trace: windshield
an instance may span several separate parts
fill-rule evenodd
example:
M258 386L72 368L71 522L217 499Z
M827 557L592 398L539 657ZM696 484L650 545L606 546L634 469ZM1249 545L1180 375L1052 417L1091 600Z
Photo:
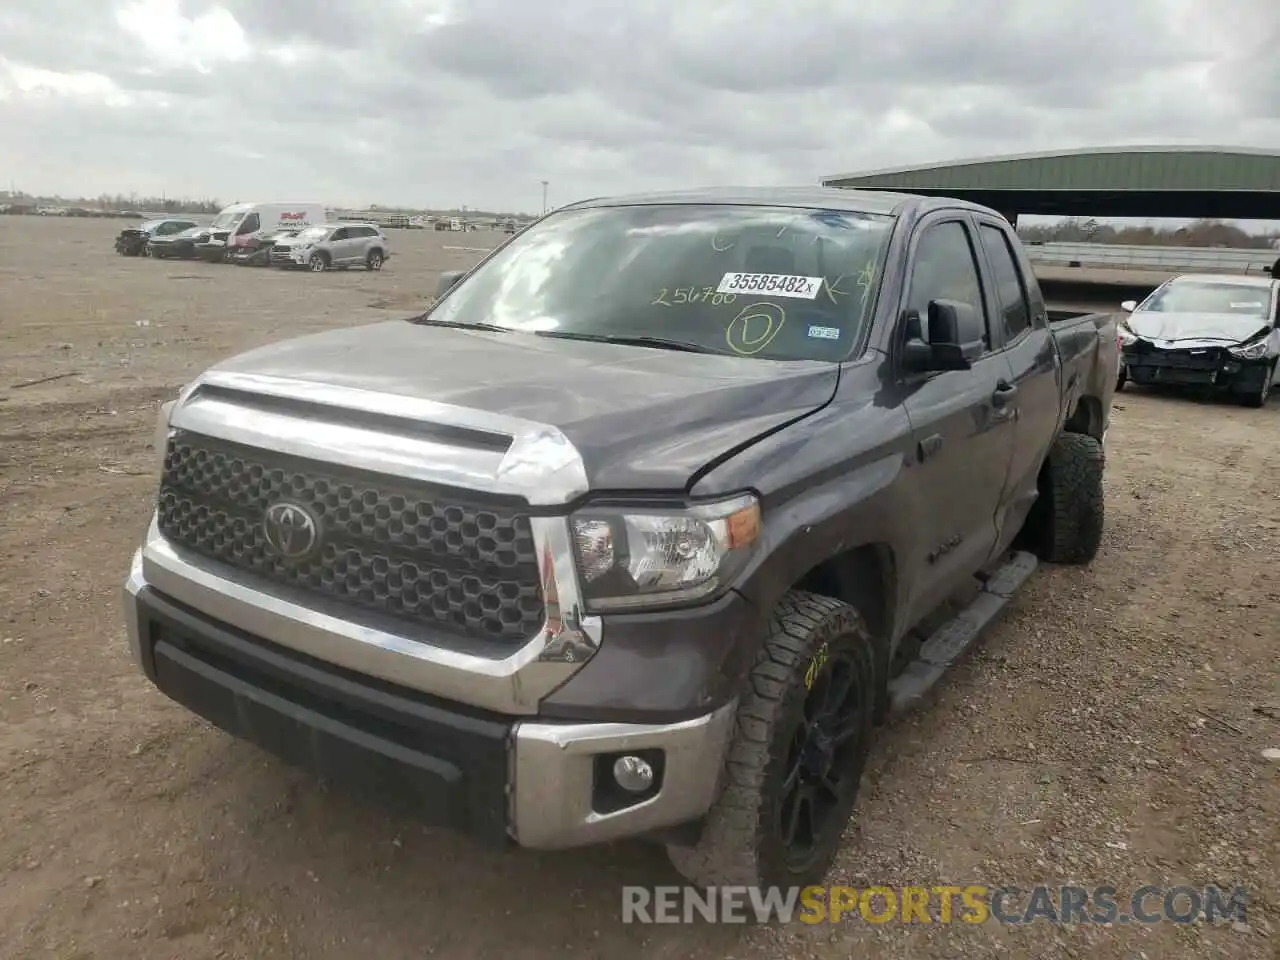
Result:
M1140 308L1142 312L1230 314L1267 320L1270 303L1270 292L1266 287L1239 283L1210 281L1186 281L1174 281L1154 293Z
M859 341L878 283L880 267L893 220L889 217L839 211L755 206L666 204L569 210L554 214L519 234L429 313L428 321L495 326L546 335L669 339L706 352L781 360L842 360Z
M312 226L297 232L296 238L300 240L318 240L327 237L330 232L331 228L323 226Z
M212 222L211 227L215 229L230 229L241 219L244 214L244 210L238 210L234 211L224 211L217 216Z

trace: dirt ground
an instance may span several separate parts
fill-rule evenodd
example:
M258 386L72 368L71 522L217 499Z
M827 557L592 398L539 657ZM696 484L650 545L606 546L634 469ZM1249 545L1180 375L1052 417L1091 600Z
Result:
M1125 894L1143 884L1248 887L1248 923L1231 925L873 925L857 917L835 925L771 927L621 924L621 885L678 883L661 851L635 843L552 855L492 852L328 788L194 718L150 687L130 663L122 627L119 585L151 511L154 455L150 445L156 404L216 358L287 335L410 314L431 294L438 271L472 261L495 235L398 232L388 269L315 275L115 256L111 241L120 223L0 217L0 873L0 957L15 958L495 957L724 958L972 957L1280 957L1280 764L1263 757L1280 739L1280 400L1263 411L1130 391L1118 396L1111 433L1105 547L1089 569L1043 568L974 655L952 673L927 705L884 730L832 884L1113 884ZM18 389L16 383L62 374L59 380Z

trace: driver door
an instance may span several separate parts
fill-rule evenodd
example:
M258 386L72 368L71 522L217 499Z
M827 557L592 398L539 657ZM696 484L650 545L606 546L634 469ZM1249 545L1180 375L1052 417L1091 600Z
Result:
M924 220L913 239L910 272L900 323L908 326L914 313L926 339L929 301L952 300L971 305L980 326L961 340L982 339L986 350L968 369L924 373L901 373L907 393L904 404L913 432L915 458L905 474L905 485L914 511L912 555L904 559L913 575L909 602L910 622L919 622L988 562L998 542L997 519L1013 453L1015 408L1007 401L1012 372L1004 353L993 351L992 321L988 311L972 221L961 212L948 212Z
M335 264L348 264L352 258L352 252L353 242L350 238L350 228L342 227L335 230L329 238L329 244L331 261Z

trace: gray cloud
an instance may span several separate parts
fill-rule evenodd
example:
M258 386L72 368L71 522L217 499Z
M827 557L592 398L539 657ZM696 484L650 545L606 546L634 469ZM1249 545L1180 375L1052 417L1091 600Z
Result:
M795 0L784 8L758 0L636 0L356 0L334 5L295 0L147 0L146 27L228 13L244 34L208 43L213 31L157 36L150 47L123 27L116 13L136 0L43 0L0 11L0 161L26 189L68 193L133 190L223 198L305 194L338 203L454 204L536 210L547 178L553 203L622 191L721 183L813 182L825 173L999 152L1146 141L1235 143L1264 146L1280 143L1279 20L1272 0L1080 0L1068 6L987 0L865 0ZM98 74L115 86L106 102L83 77L81 92L22 90L46 74Z

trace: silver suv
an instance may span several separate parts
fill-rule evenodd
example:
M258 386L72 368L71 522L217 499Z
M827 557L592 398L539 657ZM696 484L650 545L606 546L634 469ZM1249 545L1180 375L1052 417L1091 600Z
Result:
M370 270L379 270L390 255L388 240L377 226L369 223L336 223L315 225L303 229L295 235L275 243L271 248L270 261L273 265L285 267L307 267L315 273L331 269L342 269L359 264Z

